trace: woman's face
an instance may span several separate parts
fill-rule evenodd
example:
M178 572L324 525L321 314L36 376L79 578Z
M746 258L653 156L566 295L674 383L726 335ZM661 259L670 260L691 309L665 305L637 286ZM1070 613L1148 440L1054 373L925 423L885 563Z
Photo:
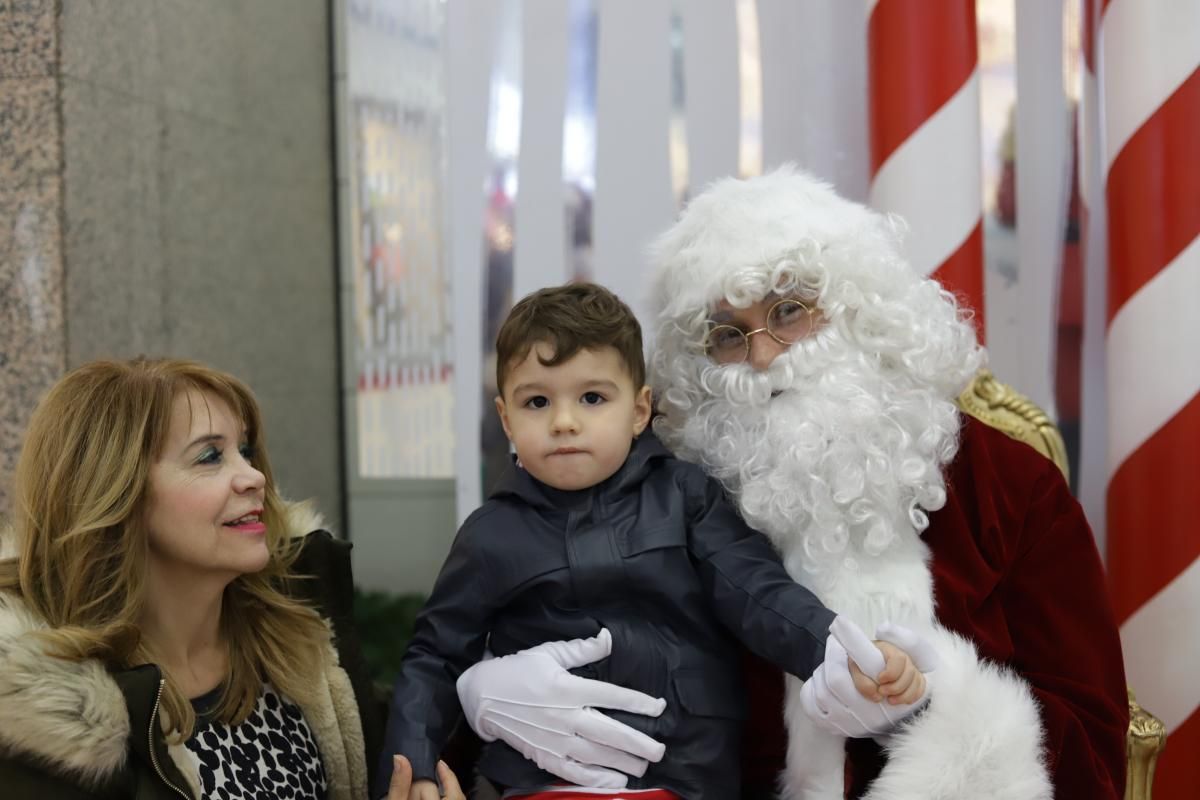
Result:
M171 575L222 576L231 580L239 575L259 571L269 562L263 513L266 477L254 467L242 422L223 401L211 395L192 390L175 398L166 445L150 471L147 517L151 566Z

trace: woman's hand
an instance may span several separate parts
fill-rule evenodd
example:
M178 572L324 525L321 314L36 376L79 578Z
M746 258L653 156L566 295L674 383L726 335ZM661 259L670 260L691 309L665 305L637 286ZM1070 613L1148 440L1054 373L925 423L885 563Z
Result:
M439 794L437 783L427 780L419 780L414 783L412 779L412 766L405 756L395 755L393 759L393 771L386 800L441 800L466 800L454 773L444 762L439 761L437 765L437 774L446 794Z

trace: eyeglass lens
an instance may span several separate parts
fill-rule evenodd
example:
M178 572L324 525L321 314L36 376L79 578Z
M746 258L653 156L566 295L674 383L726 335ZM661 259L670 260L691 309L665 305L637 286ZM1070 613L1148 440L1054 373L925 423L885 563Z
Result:
M705 340L705 347L710 358L719 363L740 363L748 357L750 346L749 337L765 332L781 344L789 345L808 335L813 326L813 313L806 304L796 299L786 298L775 303L767 313L766 327L748 333L735 326L725 324L717 325L710 329Z

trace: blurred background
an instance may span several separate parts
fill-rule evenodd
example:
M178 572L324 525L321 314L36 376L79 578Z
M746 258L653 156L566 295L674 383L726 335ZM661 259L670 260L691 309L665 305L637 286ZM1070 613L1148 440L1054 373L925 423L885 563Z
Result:
M1200 476L1200 1L1186 0L212 0L13 0L0 6L0 517L25 423L39 396L66 370L92 358L167 355L201 359L247 379L263 404L272 459L286 495L315 498L335 530L354 541L355 575L376 608L430 586L457 525L482 499L509 457L495 414L493 335L514 299L544 285L585 278L609 285L645 317L645 245L709 181L794 161L851 197L909 220L908 255L917 269L939 278L973 308L995 375L1029 396L1059 424L1068 445L1071 480L1108 562L1132 685L1173 734L1166 756L1200 748L1200 502L1192 488Z

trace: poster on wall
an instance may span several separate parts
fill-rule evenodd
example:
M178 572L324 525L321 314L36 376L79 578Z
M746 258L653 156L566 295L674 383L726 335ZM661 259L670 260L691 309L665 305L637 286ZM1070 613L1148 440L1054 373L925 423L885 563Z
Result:
M440 122L425 108L406 106L394 100L352 98L357 196L352 215L355 234L354 328L357 375L358 474L365 478L441 478L453 476L453 452L450 287L446 272L441 226L442 198Z

